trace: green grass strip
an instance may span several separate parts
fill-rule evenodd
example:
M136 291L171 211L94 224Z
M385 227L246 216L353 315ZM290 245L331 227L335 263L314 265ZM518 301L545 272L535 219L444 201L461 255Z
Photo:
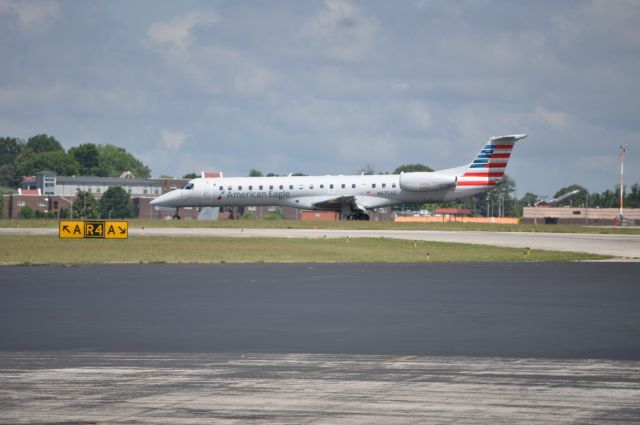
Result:
M127 240L61 239L50 236L0 236L0 264L69 264L136 263L261 263L372 262L552 262L595 260L609 258L590 254L508 248L480 245L434 242L417 242L385 238L323 239L187 237L131 237Z
M640 227L597 227L573 225L515 224L517 225L465 223L448 222L440 223L400 223L384 221L359 221L310 221L288 220L234 220L212 221L184 220L177 221L169 220L151 220L129 219L130 228L239 228L314 229L365 230L399 230L450 231L480 231L503 232L530 232L563 233L612 234L640 234ZM45 228L57 228L58 222L54 219L34 219L32 220L0 220L0 227Z

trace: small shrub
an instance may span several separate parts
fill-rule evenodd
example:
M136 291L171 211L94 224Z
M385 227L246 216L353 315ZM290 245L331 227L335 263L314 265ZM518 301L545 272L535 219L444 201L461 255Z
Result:
M268 220L272 221L277 220L283 220L284 218L281 212L277 210L276 210L264 216L263 220Z
M24 219L30 219L34 218L36 214L32 208L28 206L24 206L20 211L20 217Z
M257 215L253 212L251 211L247 211L239 218L242 220L255 220L257 219Z

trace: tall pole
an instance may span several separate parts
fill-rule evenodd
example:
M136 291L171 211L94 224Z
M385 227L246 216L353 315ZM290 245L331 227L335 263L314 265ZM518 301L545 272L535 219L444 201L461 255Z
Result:
M623 216L623 211L624 189L624 156L626 149L629 145L620 145L620 184L620 205L619 214L620 224L622 224Z
M585 202L585 225L588 225L588 220L589 202L589 192L585 190L586 199Z

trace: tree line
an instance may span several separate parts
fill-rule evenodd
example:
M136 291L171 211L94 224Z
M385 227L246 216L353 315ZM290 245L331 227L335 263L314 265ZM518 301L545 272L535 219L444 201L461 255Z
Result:
M41 171L53 171L59 174L68 176L79 175L105 177L117 177L126 171L130 171L138 178L150 178L151 169L124 149L111 144L101 145L86 143L73 147L66 151L55 137L41 133L26 140L10 137L0 137L0 192L2 187L13 189L18 187L23 176L33 175ZM476 216L521 216L524 207L536 205L542 198L539 194L528 192L520 198L516 198L516 182L505 174L504 182L491 190L471 197L451 202L425 205L417 204L404 205L406 209L416 210L438 207L453 207L471 209ZM121 188L111 188L123 190L116 195L107 191L101 198L106 200L97 202L92 195L80 194L82 209L74 210L74 216L84 216L88 218L107 217L111 211L112 217L126 217L131 215L131 204L128 193ZM584 187L574 184L558 189L552 198L556 198L570 191L579 190L577 194L556 204L556 206L569 206L597 208L619 208L619 187L608 189L600 193L591 193ZM433 171L431 167L418 163L400 165L393 172L376 173L373 167L368 164L361 168L357 173L372 174L398 174L402 172ZM624 197L624 206L631 208L640 208L640 184L636 183L630 186ZM259 169L251 169L248 175L256 177L263 176L271 177L279 175L272 172L264 174ZM195 178L199 175L194 172L186 174L182 178ZM112 205L111 195L118 201ZM306 174L299 172L291 175L302 176Z
M19 138L7 137L0 137L0 186L17 189L23 176L30 176L42 171L53 171L60 175L69 176L79 175L105 177L117 177L126 171L130 171L138 178L148 178L151 174L151 169L124 149L110 144L100 145L89 143L80 144L66 151L55 137L43 134L31 137L25 141Z
M590 192L582 186L574 184L561 188L551 197L544 197L534 193L528 192L520 198L516 198L516 186L514 181L505 174L505 181L491 190L468 198L443 204L441 206L466 208L471 209L476 216L511 217L521 217L523 213L523 208L554 199L574 190L580 190L576 194L552 205L558 207L603 208L620 208L619 186L613 189L608 189L600 193L596 192ZM640 208L640 184L636 183L624 192L624 207L633 208Z

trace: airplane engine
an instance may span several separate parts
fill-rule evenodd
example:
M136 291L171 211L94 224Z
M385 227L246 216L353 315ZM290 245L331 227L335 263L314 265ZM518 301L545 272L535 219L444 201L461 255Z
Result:
M410 172L401 174L399 182L401 190L416 192L424 192L445 189L456 185L457 177L455 176L440 174L436 172Z

